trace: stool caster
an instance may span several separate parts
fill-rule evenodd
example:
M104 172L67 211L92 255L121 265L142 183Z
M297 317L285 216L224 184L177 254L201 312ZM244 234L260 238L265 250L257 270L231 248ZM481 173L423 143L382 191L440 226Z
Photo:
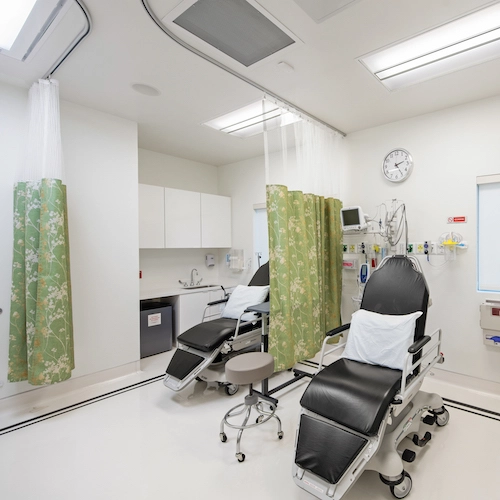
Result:
M284 435L283 431L279 431L278 434L278 438L281 440L282 439Z
M237 453L236 456L237 459L240 463L244 461L245 459L245 454L244 454L240 452L241 453Z
M221 441L224 443L227 441L227 435L224 433L220 433L219 436Z

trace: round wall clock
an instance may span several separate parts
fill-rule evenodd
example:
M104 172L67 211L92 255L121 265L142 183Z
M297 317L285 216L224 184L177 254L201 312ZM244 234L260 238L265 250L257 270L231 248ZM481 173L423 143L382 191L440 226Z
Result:
M407 150L400 148L390 151L385 158L382 167L383 173L386 179L392 182L402 182L410 176L413 166L413 161L411 155Z

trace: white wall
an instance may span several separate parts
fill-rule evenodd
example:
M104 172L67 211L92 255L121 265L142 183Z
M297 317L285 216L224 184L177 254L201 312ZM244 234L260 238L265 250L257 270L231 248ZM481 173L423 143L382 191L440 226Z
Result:
M66 102L61 102L61 125L68 197L75 348L75 368L73 378L119 366L139 359L138 215L137 168L137 127L135 123ZM0 317L0 380L6 380L8 343L12 244L12 200L13 170L21 160L21 149L24 144L24 122L26 114L27 90L0 85L0 128L0 148L6 168L0 169L0 185L2 210L0 248L1 276L0 301L4 312ZM5 384L0 390L0 399L32 389L26 382Z
M210 253L218 256L218 249L140 249L140 269L142 273L140 284L141 290L148 290L160 288L179 286L178 279L185 281L190 277L191 269L196 268L204 283L217 283L219 279L219 264L209 269L205 265L205 254ZM218 194L218 167L143 149L139 149L139 183L148 184L211 194Z
M242 284L248 284L256 268L253 241L253 227L254 205L265 204L266 200L265 173L264 156L259 157L219 167L219 194L232 197L232 247L236 249L243 249L245 253L245 260L252 259L251 268L241 272L233 272L224 265L224 253L220 255L220 276L236 280Z
M139 149L139 183L148 184L211 194L218 194L218 188L217 167L185 159L143 149Z
M482 332L479 326L479 304L486 298L491 298L495 295L476 292L476 176L500 172L500 98L493 98L351 134L347 137L350 150L350 163L349 186L343 205L361 205L366 213L373 214L378 204L396 198L406 202L410 241L437 240L441 234L452 230L460 233L469 244L469 249L459 254L456 260L441 267L432 267L421 257L422 263L434 303L429 310L428 328L433 329L439 327L443 329L444 341L443 350L446 360L442 369L500 383L500 349L483 345ZM396 147L403 147L413 155L415 165L411 178L402 184L392 184L384 180L381 171L382 161L386 153ZM468 216L467 224L447 225L447 216ZM432 263L439 265L444 259L438 256ZM351 300L344 294L344 300Z

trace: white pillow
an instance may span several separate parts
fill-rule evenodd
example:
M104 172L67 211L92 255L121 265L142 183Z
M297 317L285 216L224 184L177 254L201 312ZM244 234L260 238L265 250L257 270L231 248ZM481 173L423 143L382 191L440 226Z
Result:
M345 349L342 356L349 359L375 365L379 365L395 369L403 370L404 362L408 349L414 341L415 322L423 313L419 311L404 315L385 315L372 312L361 309L352 315L351 324Z
M246 308L264 302L268 295L269 291L269 286L254 286L238 285L231 294L222 314L223 319L224 318L238 319ZM247 313L242 316L242 321L251 321L257 319L256 313Z

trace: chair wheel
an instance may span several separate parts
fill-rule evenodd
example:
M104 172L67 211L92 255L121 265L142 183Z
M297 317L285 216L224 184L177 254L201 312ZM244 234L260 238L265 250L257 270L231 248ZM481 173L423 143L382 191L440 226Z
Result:
M225 443L227 440L227 435L224 433L220 433L219 436L222 442Z
M281 440L282 439L284 435L283 431L279 431L281 432L278 432L278 438Z
M256 419L256 424L257 424L261 423L264 417L262 416L264 415L259 415Z
M440 414L436 415L436 422L437 426L442 427L448 424L450 415L447 409L444 409L444 412Z
M403 481L399 484L390 486L390 491L394 497L400 499L404 498L409 495L412 487L412 480L410 474L403 470L404 477Z
M241 453L237 453L236 455L236 459L237 458L239 462L243 462L245 459L245 454Z
M239 386L235 384L228 384L224 386L224 390L227 396L232 396L238 392L239 388Z

